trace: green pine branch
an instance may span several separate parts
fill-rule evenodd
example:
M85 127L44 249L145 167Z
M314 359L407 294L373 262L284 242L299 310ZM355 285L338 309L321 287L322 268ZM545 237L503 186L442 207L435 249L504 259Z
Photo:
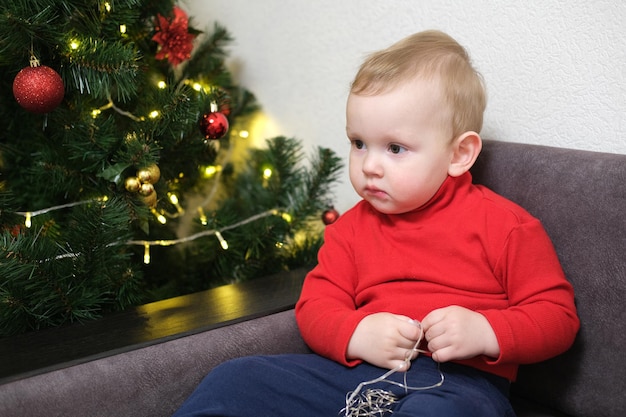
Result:
M6 229L0 236L0 253L2 276L0 283L0 336L99 317L106 311L122 309L139 301L136 290L140 282L141 272L132 268L129 262L130 254L121 246L112 244L129 237L130 233L120 234L128 218L126 204L120 201L108 201L78 206L67 217L68 227L51 232L51 220L40 219L29 231L23 229L16 233Z

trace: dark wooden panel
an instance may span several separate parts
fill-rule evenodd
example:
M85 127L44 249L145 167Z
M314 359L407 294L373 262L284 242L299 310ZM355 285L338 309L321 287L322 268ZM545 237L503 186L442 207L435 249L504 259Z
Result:
M79 323L64 327L48 329L7 338L0 339L0 384L14 380L112 355L238 322L286 310L293 307L299 295L306 270L300 269L242 283L227 285L201 292L151 303L107 316L95 321Z

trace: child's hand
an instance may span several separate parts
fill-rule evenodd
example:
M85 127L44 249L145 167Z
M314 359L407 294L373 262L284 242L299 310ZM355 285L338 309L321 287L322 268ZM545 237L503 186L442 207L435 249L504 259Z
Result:
M432 358L438 362L445 362L453 360L460 360L472 358L481 355L497 358L500 353L499 345L493 329L487 319L481 314L459 306L451 306L434 310L427 315L421 322L428 344L428 348L432 353Z
M347 355L348 359L360 359L381 368L394 369L404 363L408 353L414 358L417 352L411 352L417 340L420 336L421 330L417 322L405 316L383 312L366 316L357 326L348 344ZM401 370L406 372L410 364Z

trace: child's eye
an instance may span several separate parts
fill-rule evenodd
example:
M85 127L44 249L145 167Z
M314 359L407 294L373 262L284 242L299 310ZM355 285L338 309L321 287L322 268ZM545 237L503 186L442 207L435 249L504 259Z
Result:
M395 144L391 144L388 149L389 149L390 152L394 154L398 154L403 152L406 151L406 147L405 149L403 146Z
M365 148L365 144L360 140L353 140L352 142L353 146L357 149L361 149Z

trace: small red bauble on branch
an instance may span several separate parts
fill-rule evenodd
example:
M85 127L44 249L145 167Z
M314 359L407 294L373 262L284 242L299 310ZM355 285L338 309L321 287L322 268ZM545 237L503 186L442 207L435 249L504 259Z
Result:
M335 222L340 216L339 212L331 206L326 210L322 213L322 220L325 225L329 225Z
M221 139L227 132L229 128L229 123L227 117L223 113L219 112L211 112L202 116L199 123L200 130L206 139Z
M32 56L30 62L30 66L23 69L16 75L13 84L13 93L16 100L21 107L28 111L41 114L50 112L60 105L64 97L64 87L63 80L57 72L48 66L40 65L38 60Z

